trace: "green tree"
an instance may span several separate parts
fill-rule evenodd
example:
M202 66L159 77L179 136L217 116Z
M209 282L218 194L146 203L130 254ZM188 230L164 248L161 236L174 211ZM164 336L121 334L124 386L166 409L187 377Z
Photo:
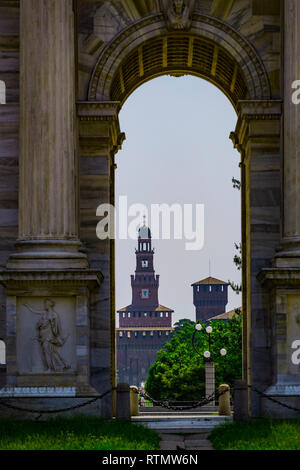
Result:
M195 331L195 324L189 320L181 320L175 326L175 330L171 338L165 345L163 349L158 352L156 362L150 367L145 387L150 396L156 399L187 400L198 400L205 395L205 360L203 354L208 348L208 335L205 331L206 325L202 323L203 329L195 334L195 345L200 355L194 350L192 339ZM216 387L222 383L227 383L232 387L235 380L241 378L242 368L241 319L237 314L230 321L215 320L210 323L213 329L211 336L212 345L211 350L215 363L216 377ZM227 349L227 354L224 358L219 354L222 348Z

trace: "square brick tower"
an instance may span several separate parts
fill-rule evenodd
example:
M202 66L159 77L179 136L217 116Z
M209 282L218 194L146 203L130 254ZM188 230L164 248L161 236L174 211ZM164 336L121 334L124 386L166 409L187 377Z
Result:
M196 308L196 321L206 321L210 318L225 313L228 300L228 288L229 284L225 282L218 279L211 277L202 280L193 284L192 283L193 291L193 302Z
M161 349L168 339L173 330L172 325L172 316L173 310L159 304L158 296L159 282L159 275L156 275L154 269L154 250L152 247L151 230L145 225L139 229L138 240L138 247L136 250L136 269L135 274L131 276L132 299L132 303L126 307L118 310L119 318L119 327L117 330L117 359L118 381L140 386L146 379L149 367L155 362L157 352Z

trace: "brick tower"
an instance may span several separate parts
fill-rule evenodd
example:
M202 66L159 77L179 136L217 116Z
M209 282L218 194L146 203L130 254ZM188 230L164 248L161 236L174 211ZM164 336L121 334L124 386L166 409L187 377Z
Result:
M196 308L196 321L206 321L210 318L225 313L228 300L228 288L229 284L225 282L218 279L211 277L202 280L193 284L192 283L193 291L193 302Z
M172 316L173 310L159 304L158 296L159 282L159 275L156 275L154 269L154 249L152 248L151 231L145 224L139 229L138 238L138 247L136 250L136 267L135 274L131 276L132 299L132 303L128 306L118 310L119 318L119 327L117 330L117 360L118 378L119 382L126 382L132 385L139 385L146 380L149 367L155 362L157 351L160 350L168 339L173 330L172 325Z

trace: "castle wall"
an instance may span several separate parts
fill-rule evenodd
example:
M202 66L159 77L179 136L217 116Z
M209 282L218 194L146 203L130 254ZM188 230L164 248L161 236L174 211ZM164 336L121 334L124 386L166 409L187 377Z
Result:
M117 373L119 382L126 382L132 385L140 386L141 382L145 382L147 377L148 371L151 365L155 362L158 351L163 348L164 344L168 341L171 335L171 330L156 330L150 331L141 329L132 331L118 329L116 334L117 338Z

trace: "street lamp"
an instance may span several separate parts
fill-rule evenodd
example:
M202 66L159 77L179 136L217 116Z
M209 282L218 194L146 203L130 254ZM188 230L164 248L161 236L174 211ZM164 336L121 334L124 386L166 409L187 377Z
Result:
M215 390L215 373L214 358L212 357L211 346L212 342L211 335L214 329L210 325L206 327L205 331L208 335L208 342L209 346L207 350L203 353L198 350L195 342L196 334L203 329L202 324L198 323L195 326L195 330L192 339L193 347L197 354L201 355L202 357L202 353L205 359L206 359L205 364L205 388L206 398L207 398L214 394ZM220 351L220 355L225 357L228 351L223 347ZM211 403L213 407L216 402L212 401Z

